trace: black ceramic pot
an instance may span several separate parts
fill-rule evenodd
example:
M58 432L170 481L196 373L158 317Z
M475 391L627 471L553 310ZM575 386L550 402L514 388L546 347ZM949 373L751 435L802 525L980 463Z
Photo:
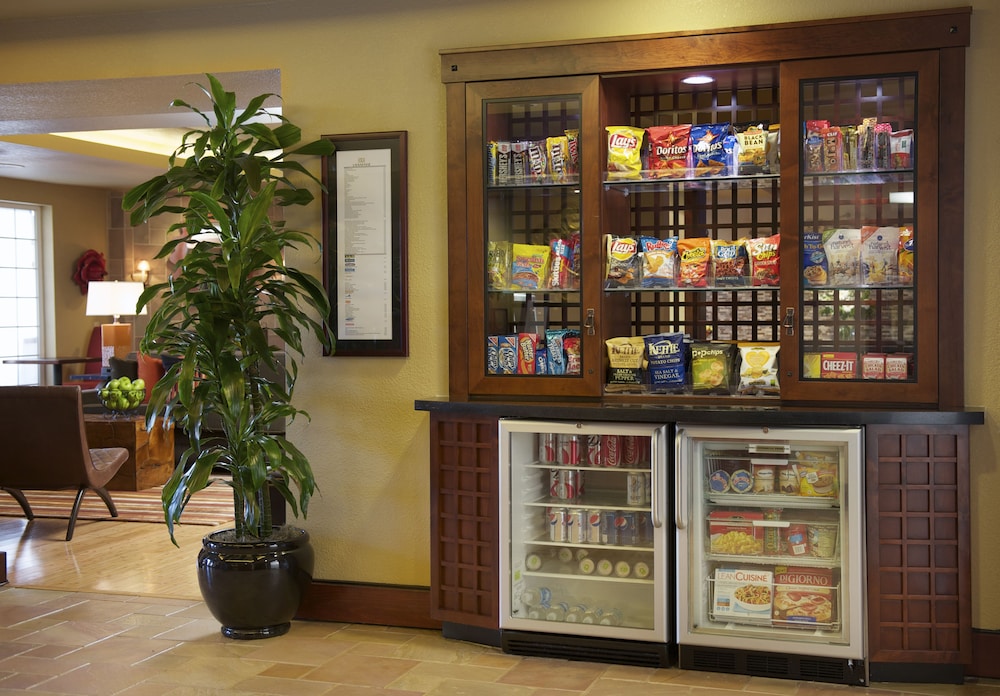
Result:
M211 613L222 624L221 633L230 638L248 640L279 636L287 632L311 581L314 564L314 553L306 530L290 527L287 541L236 542L223 540L230 530L215 532L203 538L203 547L198 556L198 578L202 595Z

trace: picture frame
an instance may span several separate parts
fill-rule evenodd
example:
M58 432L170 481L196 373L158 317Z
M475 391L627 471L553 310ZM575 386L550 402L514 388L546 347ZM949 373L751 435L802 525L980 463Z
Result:
M336 341L330 356L408 356L407 207L407 131L393 131L320 136L335 144L335 153L322 157L323 207L323 278L331 303L330 328Z

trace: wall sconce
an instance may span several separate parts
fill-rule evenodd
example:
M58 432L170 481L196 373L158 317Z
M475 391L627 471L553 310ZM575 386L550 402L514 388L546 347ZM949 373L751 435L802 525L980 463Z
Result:
M151 269L150 264L147 260L143 259L138 261L135 271L130 276L132 280L140 282L144 285L148 282L150 270Z

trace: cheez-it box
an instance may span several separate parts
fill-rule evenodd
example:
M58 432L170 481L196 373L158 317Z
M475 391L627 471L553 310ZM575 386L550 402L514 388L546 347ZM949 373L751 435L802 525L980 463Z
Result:
M856 353L842 352L824 352L820 354L820 377L824 379L853 379L857 377L857 367L858 357Z

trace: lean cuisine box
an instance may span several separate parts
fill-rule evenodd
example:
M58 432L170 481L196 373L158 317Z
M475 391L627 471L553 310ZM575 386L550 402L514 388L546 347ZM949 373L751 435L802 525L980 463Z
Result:
M718 621L727 621L771 624L773 572L758 568L717 568L714 573L713 618Z

